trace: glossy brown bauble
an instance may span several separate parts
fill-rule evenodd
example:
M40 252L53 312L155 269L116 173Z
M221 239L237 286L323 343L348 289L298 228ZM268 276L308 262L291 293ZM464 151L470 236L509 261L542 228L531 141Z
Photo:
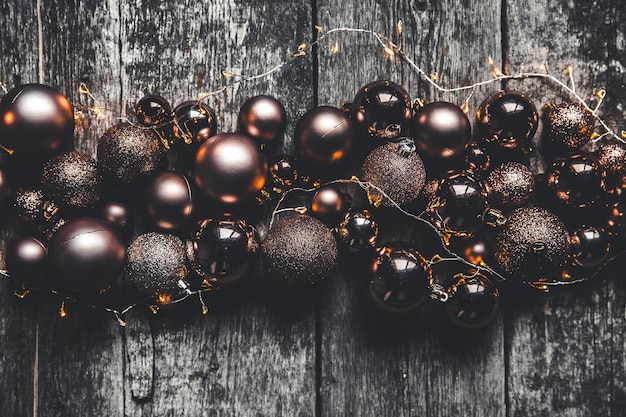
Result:
M329 185L321 187L314 195L311 201L311 205L312 215L322 221L329 226L334 226L344 215L348 207L346 200L341 192L334 187Z
M193 212L194 204L194 198L190 182L184 174L176 172L163 172L152 178L146 188L144 203L148 221L155 227L164 231L175 231L184 226L189 219Z
M570 255L574 264L583 267L595 267L602 264L608 257L611 246L609 233L604 228L591 226L581 226L570 235Z
M253 198L264 186L267 172L267 163L254 142L245 135L233 133L221 133L210 138L201 145L195 156L193 171L194 171L194 179L199 188L212 198L226 204L237 204Z
M281 103L273 97L265 95L261 95L250 98L246 101L241 108L238 115L238 121L241 132L248 136L259 143L264 143L273 142L279 140L284 133L287 122L287 118L285 109Z
M480 328L485 326L491 322L497 315L499 304L499 294L493 283L484 275L474 270L471 270L461 275L450 289L450 298L446 303L446 307L450 320L456 325L463 328Z
M471 138L471 129L469 120L463 111L455 104L441 101L429 103L417 110L412 120L411 132L420 155L430 158L439 159L448 159L457 156L465 150Z
M70 146L73 140L73 134L75 125L74 112L68 99L52 87L40 84L27 84L12 89L3 97L0 103L0 145L18 155L27 155L25 156L58 152Z
M46 275L48 267L47 261L48 257L48 253L46 244L37 238L29 236L24 236L10 243L6 251L6 268L12 278L18 283L28 287L40 285Z
M49 250L50 272L59 289L68 290L80 294L92 294L106 290L120 274L124 266L126 258L126 246L112 225L102 219L85 217L75 219L67 223L56 232L49 243Z
M158 94L152 94L142 97L137 103L135 109L137 120L141 125L148 127L155 127L172 121L172 112L171 107L167 100Z
M481 138L486 142L502 148L513 149L528 146L538 127L538 114L535 106L524 94L513 91L500 91L490 96L481 103L476 115L476 128Z
M217 133L217 118L214 110L204 102L198 101L187 101L178 105L174 110L174 135L185 144L189 145L202 143Z
M294 135L297 150L302 157L311 162L326 166L338 163L345 159L352 146L354 133L350 119L339 109L329 106L320 106L310 110L302 116L296 127Z
M599 199L606 189L605 179L606 175L605 171L592 154L580 152L563 158L558 158L554 160L551 166L547 171L547 182L548 186L558 201L571 207L582 208L591 206Z

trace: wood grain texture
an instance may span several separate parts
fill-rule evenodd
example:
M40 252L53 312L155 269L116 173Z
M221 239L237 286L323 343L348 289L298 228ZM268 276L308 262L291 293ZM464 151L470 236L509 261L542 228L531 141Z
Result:
M427 306L424 312L407 318L381 317L361 300L356 281L364 279L352 269L350 274L334 280L321 307L321 416L348 415L440 416L459 415L486 416L503 415L505 411L504 397L505 391L502 320L498 319L486 333L471 337L464 333L458 337L437 318L442 313ZM500 56L500 8L493 2L430 1L410 2L364 2L347 4L335 1L317 1L318 21L323 28L354 27L372 30L389 37L429 74L437 73L439 82L446 86L466 85L488 77L487 58ZM339 40L340 53L329 54L329 44L319 48L319 102L336 106L351 100L362 85L378 79L388 78L405 86L413 97L424 97L427 101L446 100L462 105L466 94L439 94L417 77L414 71L399 59L388 61L369 35L346 36ZM411 243L420 240L420 233L407 234L413 227L410 220L392 215L380 230L388 230L379 242L408 239ZM473 112L480 99L476 94L470 103ZM399 37L396 27L401 20L404 35Z

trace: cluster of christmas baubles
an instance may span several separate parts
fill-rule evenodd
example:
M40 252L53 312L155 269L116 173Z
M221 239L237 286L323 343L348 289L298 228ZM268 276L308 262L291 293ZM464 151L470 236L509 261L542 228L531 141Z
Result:
M166 304L193 291L240 281L260 256L267 278L279 287L307 288L329 276L339 263L339 245L362 255L368 266L363 288L374 304L391 313L411 312L431 297L443 302L453 322L466 327L482 327L494 317L498 306L498 288L488 271L498 271L508 279L534 284L570 276L579 269L585 273L603 263L619 243L623 228L621 194L626 179L626 146L620 142L607 143L594 153L583 151L594 131L594 117L584 105L567 102L544 109L544 148L555 155L544 175L531 172L526 162L539 121L538 112L528 97L515 91L499 92L487 98L477 110L473 136L470 121L460 107L450 102L434 102L415 108L403 87L387 80L362 86L348 111L329 106L314 107L299 118L293 132L297 155L275 157L268 162L263 152L282 139L288 119L282 103L270 96L255 96L244 103L239 112L239 131L219 133L215 111L202 101L186 101L173 108L161 95L144 96L136 105L137 124L122 123L109 128L98 141L96 158L70 149L73 142L74 115L69 100L52 88L36 84L16 87L0 101L0 146L20 161L44 160L37 185L16 189L13 207L30 232L11 243L6 252L6 267L10 276L24 288L50 288L78 299L106 291L121 275L153 303ZM451 250L467 259L467 267L441 278L413 242L379 242L376 210L400 206L424 211ZM253 225L233 212L302 184L316 187L305 214L294 211L277 219L262 240ZM367 185L368 206L356 206L338 188L313 181L357 160L360 176ZM167 170L167 152L177 152L189 161L189 172ZM0 198L10 200L11 166L0 171ZM134 218L141 234L130 240Z

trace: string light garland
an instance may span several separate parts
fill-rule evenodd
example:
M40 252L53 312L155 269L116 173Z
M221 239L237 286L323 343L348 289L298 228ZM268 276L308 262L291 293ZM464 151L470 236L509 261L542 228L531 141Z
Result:
M415 309L428 297L446 304L451 320L463 327L484 327L494 316L498 302L498 283L517 280L541 289L581 282L595 277L600 269L623 254L621 192L626 185L626 133L618 134L597 114L607 91L598 91L592 108L576 91L571 66L567 67L569 85L544 71L505 75L488 59L494 77L470 85L448 88L438 84L438 74L428 74L387 37L370 30L344 27L326 31L316 26L319 35L314 42L300 44L290 58L261 73L250 75L221 70L228 83L172 109L164 98L154 95L143 97L136 106L136 119L111 127L99 141L97 166L108 188L98 196L100 184L88 156L75 152L58 154L57 142L71 140L65 125L31 140L39 153L60 155L48 161L39 188L17 190L16 214L52 239L28 236L12 243L7 251L7 270L0 272L18 283L17 297L23 298L30 291L45 291L62 298L60 316L66 316L65 302L72 301L110 312L125 326L124 314L142 304L155 311L197 295L204 314L209 311L202 294L241 279L260 254L268 276L287 286L309 285L326 277L338 264L338 242L371 262L367 294L374 304L397 314ZM299 120L294 134L300 158L281 156L267 164L261 150L284 135L286 120L285 108L274 97L256 96L244 103L239 115L240 133L218 133L216 117L207 100L237 83L270 77L324 42L334 40L329 52L340 53L340 36L359 33L372 36L387 58L398 57L439 93L469 93L460 107L448 102L411 101L405 89L387 79L364 85L346 111L327 106L313 108ZM570 232L572 222L528 203L536 200L532 173L521 163L501 159L512 147L527 153L539 119L531 99L518 92L499 92L484 100L477 113L478 142L470 135L469 102L478 88L497 82L532 78L547 80L570 95L573 101L545 106L548 137L575 152L558 156L546 174L546 190L568 210L599 207L598 200L611 202L605 225L581 224ZM441 252L427 257L409 243L379 242L375 211L382 205L424 225L441 241ZM275 199L264 241L253 226L235 215L220 215L202 219L192 228L198 189L227 210L255 200L262 205ZM2 100L0 112L5 115L0 131L0 146L10 154L25 154L23 144L11 140L16 131L32 128L28 116L32 109L19 109L12 100ZM148 203L146 218L153 228L133 240L125 254L121 243L129 221L128 205L116 201L142 189ZM350 158L355 137L370 137L370 151L361 168L364 177L319 179L321 169L345 164ZM127 279L142 295L124 308L115 308L95 302L108 290L125 262ZM73 122L86 117L104 118L104 108L83 82L77 91L89 104L75 106ZM180 172L164 171L164 152L193 153L193 179ZM469 254L481 245L479 230L494 236L496 248L489 262L483 254ZM370 204L353 207L344 193L335 186L362 188ZM439 278L432 268L444 262L462 266L456 274ZM613 141L596 157L578 148L603 139ZM287 198L295 193L314 194L304 206L284 207ZM36 84L9 90L0 84L7 96L29 89L43 89L41 100L58 94ZM455 171L432 178L430 168L439 163ZM42 270L47 261L57 270L51 286ZM504 103L514 103L527 111L508 114ZM77 190L90 189L88 202L75 196ZM576 266L590 276L574 277L569 268ZM504 120L511 130L504 132L496 126ZM87 256L73 246L91 247ZM183 239L179 237L186 226L192 232ZM11 118L26 120L16 128ZM420 199L422 210L410 209ZM397 22L397 34L402 35L402 22ZM532 130L514 129L517 123ZM602 132L592 131L597 123Z

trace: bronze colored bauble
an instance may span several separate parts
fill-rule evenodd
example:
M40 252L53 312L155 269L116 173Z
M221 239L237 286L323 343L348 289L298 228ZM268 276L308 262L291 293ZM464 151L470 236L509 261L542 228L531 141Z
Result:
M449 288L450 298L445 304L450 320L456 325L463 328L480 328L485 326L491 322L497 315L499 304L499 294L493 283L483 274L474 270L471 270L463 274L456 275L456 282Z
M470 123L466 115L459 107L452 103L440 101L429 103L418 109L412 119L411 132L420 155L424 157L439 159L447 159L455 157L463 153L471 138L471 130Z
M500 91L490 96L481 103L476 115L476 128L481 138L486 142L499 147L511 149L527 147L534 135L538 126L538 114L535 106L524 94L513 91Z
M124 243L112 225L102 219L85 217L71 220L59 229L53 236L49 244L50 273L61 288L81 294L91 294L107 290L123 269L126 258L126 249Z
M0 100L0 145L16 155L24 155L28 156L62 151L70 146L73 140L73 134L75 125L74 112L68 99L52 87L40 84L27 84L12 89Z
M545 133L548 139L554 143L570 149L576 149L581 147L586 144L590 140L594 130L594 118L592 114L579 103L571 102L564 102L554 107L550 107L546 110L545 117Z
M241 132L259 143L263 143L274 142L280 139L284 133L287 122L287 118L285 109L281 103L276 98L265 95L260 95L251 98L246 101L241 108L238 115L238 121Z
M593 155L581 152L562 158L556 158L546 173L548 186L557 200L571 207L581 208L588 207L594 204L604 192L606 188L605 181L606 174L603 168L597 161Z
M217 133L217 118L214 110L204 102L198 101L187 101L178 105L174 110L174 135L185 144L189 145L194 144L200 144Z
M244 135L235 133L221 133L210 138L201 145L195 156L193 171L194 171L194 179L199 188L212 198L226 204L237 204L251 199L258 194L265 184L267 169L267 163L257 146L251 139Z
M337 224L339 220L343 217L348 208L348 204L342 193L334 187L330 185L326 185L317 190L311 201L311 207L312 215L331 227Z
M301 287L318 283L328 276L336 268L338 259L338 252L335 239L330 231L321 221L306 215L293 215L275 223L262 243L261 248L262 261L268 279L280 287Z
M163 231L175 231L183 227L192 215L194 207L194 197L191 185L185 174L170 171L158 174L151 179L146 188L144 203L148 221L157 228Z
M102 205L100 209L100 216L107 221L112 224L123 230L128 228L132 221L132 213L128 206L122 203L114 201L109 201Z
M351 120L339 109L331 106L320 106L310 110L303 115L296 126L294 136L296 147L300 155L308 161L327 166L338 163L345 159L352 147L354 134Z
M534 191L534 178L532 173L529 168L522 164L517 162L506 162L493 170L488 176L484 183L488 198L492 206L504 211L508 211L524 205L532 198Z
M6 253L6 268L10 275L18 284L22 284L28 287L36 286L42 284L48 269L48 252L46 244L37 238L29 236L24 236L11 242L7 248Z
M582 226L572 233L570 239L570 255L575 265L586 267L594 267L602 264L608 257L611 245L609 234L603 228L591 226Z
M352 103L351 114L352 120L365 132L372 137L383 140L393 140L398 138L407 131L412 115L411 100L407 91L399 84L386 80L381 80L366 85L359 90Z

